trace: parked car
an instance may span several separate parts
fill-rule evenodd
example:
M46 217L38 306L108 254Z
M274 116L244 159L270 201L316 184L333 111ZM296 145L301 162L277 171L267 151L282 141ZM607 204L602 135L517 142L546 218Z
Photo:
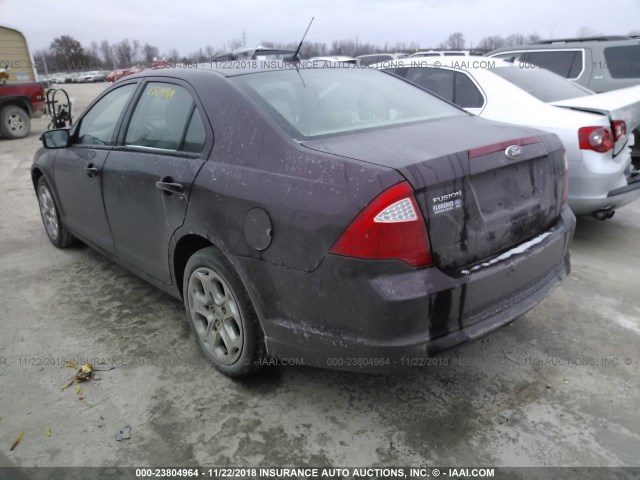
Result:
M353 65L357 64L357 60L353 57L337 55L338 56L324 56L312 57L305 62L311 62L311 63L315 62L318 64L322 63L327 64L353 64Z
M523 66L534 65L546 68L597 93L610 91L640 84L640 42L638 38L621 36L598 36L600 37L558 39L546 40L523 46L502 48L488 53L487 55L496 58L511 59ZM632 153L640 165L640 130L635 130L635 145Z
M380 53L374 54L363 55L356 57L356 63L361 66L367 66L379 63L384 62L394 61L399 59L408 57L408 54L400 53Z
M46 233L55 247L69 247L76 237L185 303L188 320L201 350L214 366L229 376L252 373L271 357L294 358L308 366L382 372L418 364L425 356L484 335L514 320L547 296L569 272L569 247L576 219L566 205L566 164L561 143L556 135L480 119L396 77L369 68L282 68L278 69L156 70L126 77L103 92L69 130L46 131L32 167L32 177Z
M514 47L506 47L489 52L487 56L496 58L511 59L523 65L533 65L548 69L597 93L623 88L640 84L640 43L637 39L621 36L602 36L600 37L555 39L536 42L532 44Z
M48 81L52 84L60 83L64 83L64 81L63 80L66 74L64 73L55 73L48 75Z
M102 82L106 80L106 73L99 71L93 71L89 72L83 73L78 76L77 81L79 83L91 83Z
M507 61L482 57L451 57L438 63L403 61L397 62L392 69L385 69L470 112L483 118L540 128L556 133L563 141L569 164L569 190L568 203L576 215L593 215L600 219L611 218L617 209L640 197L640 179L631 166L631 152L628 132L640 126L640 86L601 94L596 94L545 69L528 69Z
M456 56L465 55L469 55L469 50L428 50L426 51L422 51L416 52L410 55L409 58L430 57Z
M296 52L293 50L269 48L258 46L257 47L238 49L231 52L219 55L214 58L212 62L238 61L243 60L283 60L291 56Z

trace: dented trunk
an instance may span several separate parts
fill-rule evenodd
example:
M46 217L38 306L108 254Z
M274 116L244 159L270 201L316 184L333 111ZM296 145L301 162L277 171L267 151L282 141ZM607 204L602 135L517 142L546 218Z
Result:
M414 188L416 198L426 221L434 264L449 275L458 275L464 269L487 260L535 236L555 223L560 215L562 199L564 153L559 139L554 135L527 128L486 121L472 117L463 117L435 122L358 134L361 141L355 143L353 135L348 142L340 137L320 139L304 143L310 148L394 168L404 175ZM511 146L518 147L509 156L505 152Z

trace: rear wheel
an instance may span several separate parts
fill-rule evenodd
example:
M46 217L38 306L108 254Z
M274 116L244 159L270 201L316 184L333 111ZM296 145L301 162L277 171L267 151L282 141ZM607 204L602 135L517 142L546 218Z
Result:
M24 138L30 133L30 120L28 112L17 106L10 105L3 107L0 111L0 133L7 138L13 139Z
M221 372L232 377L250 374L259 370L265 353L263 334L254 308L241 280L227 259L214 247L209 247L196 252L187 263L184 276L183 293L188 320L200 348L209 361Z
M37 196L44 227L48 237L52 244L57 247L63 249L69 247L74 243L75 239L71 233L65 228L61 221L58 209L56 205L47 182L44 177L40 177L37 183Z

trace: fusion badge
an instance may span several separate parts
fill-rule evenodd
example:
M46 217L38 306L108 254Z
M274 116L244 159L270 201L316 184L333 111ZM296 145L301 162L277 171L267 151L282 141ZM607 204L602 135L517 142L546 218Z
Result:
M462 192L460 190L435 197L432 198L432 210L434 214L438 214L450 211L462 207L463 203L462 196Z

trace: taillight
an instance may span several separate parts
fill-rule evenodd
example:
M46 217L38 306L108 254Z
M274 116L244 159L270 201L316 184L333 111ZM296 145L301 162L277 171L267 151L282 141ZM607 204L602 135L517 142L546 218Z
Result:
M407 182L402 182L391 187L377 197L354 219L331 249L331 253L350 257L381 260L394 259L400 260L414 267L429 265L432 260L426 227L422 216L420 212L411 187Z
M567 157L565 153L564 158L563 180L563 184L562 199L561 205L564 206L567 204L569 178L568 169L569 167Z
M591 150L602 153L606 152L614 148L614 139L610 129L605 127L594 126L590 127L583 127L578 130L579 138L579 143L580 149L587 150Z
M619 121L617 120L612 122L614 141L617 142L620 140L624 139L625 136L626 138L627 131L626 126L626 122L624 121Z

